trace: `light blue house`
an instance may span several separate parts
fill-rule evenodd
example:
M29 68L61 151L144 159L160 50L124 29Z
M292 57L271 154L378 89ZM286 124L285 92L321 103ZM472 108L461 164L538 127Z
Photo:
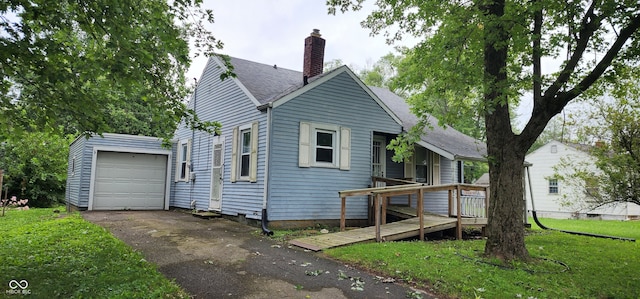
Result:
M385 148L390 140L416 124L417 120L403 99L387 90L366 86L346 65L323 74L324 39L315 30L305 41L304 66L301 72L235 58L230 59L236 77L221 81L220 76L226 68L218 56L209 59L189 104L201 119L221 122L222 128L220 136L190 129L182 124L175 134L175 147L169 155L169 206L190 209L218 211L222 214L257 220L269 220L273 226L295 226L319 223L338 224L341 207L337 191L371 187L372 177L407 178L431 184L461 182L464 161L484 160L485 145L451 128L442 128L432 119L433 129L426 132L416 147L413 160L398 164L391 160L393 153ZM353 224L363 224L368 218L368 202L366 197L349 201L346 218ZM435 213L447 214L448 205L446 192L425 194L425 209Z
M177 171L171 192L171 206L219 211L224 214L262 220L264 210L272 224L282 226L326 222L335 223L340 217L340 190L363 188L372 185L372 175L396 178L411 178L432 184L459 182L462 177L462 160L484 160L485 145L451 128L441 128L433 118L433 127L416 146L415 159L404 163L391 162L392 152L386 150L387 142L418 122L404 100L388 90L366 86L346 65L322 74L324 41L315 31L305 40L305 60L303 73L231 57L236 78L219 81L225 67L219 58L212 57L206 66L190 104L202 120L218 120L223 126L220 136L193 131L183 126L176 131L177 152L174 156ZM367 198L350 201L346 219L356 221L368 219ZM432 200L425 200L425 209L446 215L448 206L446 192L430 194Z

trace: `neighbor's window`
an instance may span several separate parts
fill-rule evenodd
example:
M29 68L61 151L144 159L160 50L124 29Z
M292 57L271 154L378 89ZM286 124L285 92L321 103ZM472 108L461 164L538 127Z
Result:
M557 153L557 145L551 145L550 151L552 152L550 153Z
M240 164L240 179L247 179L249 176L250 168L251 146L251 129L249 128L241 131L240 137L241 139Z
M549 185L548 190L549 190L549 194L558 194L559 192L558 184L558 180L556 179L549 179L548 181Z

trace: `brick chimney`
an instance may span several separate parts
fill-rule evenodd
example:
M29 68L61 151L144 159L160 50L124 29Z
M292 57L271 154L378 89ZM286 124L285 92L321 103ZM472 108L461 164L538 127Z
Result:
M325 41L321 36L318 29L314 29L310 36L305 39L304 59L303 66L303 81L305 85L308 83L308 79L312 77L323 73L323 65Z

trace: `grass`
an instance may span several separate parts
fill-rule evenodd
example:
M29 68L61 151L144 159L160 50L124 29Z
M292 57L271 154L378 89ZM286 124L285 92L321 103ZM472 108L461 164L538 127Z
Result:
M28 286L25 290L34 298L183 298L188 296L181 288L161 275L153 265L144 260L142 255L111 235L108 231L82 219L78 213L54 213L52 209L31 209L26 211L16 210L8 210L5 217L0 217L0 255L0 286L0 297L12 295L8 283L13 280L27 280ZM13 291L22 289L18 287Z
M640 278L637 274L640 270L640 222L541 219L543 225L560 229L618 236L638 239L638 242L631 242L572 235L559 232L542 230L534 225L527 233L526 246L533 259L528 263L514 262L506 265L481 257L485 240L421 242L417 241L360 244L327 250L326 254L336 259L365 268L384 276L391 277L428 289L440 296L462 298L640 298Z

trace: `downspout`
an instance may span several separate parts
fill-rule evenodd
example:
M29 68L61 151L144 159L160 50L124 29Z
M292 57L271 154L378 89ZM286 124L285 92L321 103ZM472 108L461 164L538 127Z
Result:
M190 171L186 175L188 176L187 179L190 183L189 198L190 202L190 206L192 210L197 209L197 205L194 201L193 198L194 180L192 180L192 175L194 167L193 166L193 155L195 142L195 129L192 125L191 131L192 131L189 161L188 170ZM198 83L197 78L194 78L194 92L193 111L194 115L197 115L196 111L197 97L197 91Z
M266 107L267 119L266 132L265 161L264 180L263 199L261 220L262 234L269 236L273 235L273 232L268 229L268 220L267 209L269 180L270 148L271 139L270 141L271 122L271 118L272 108L270 104Z

